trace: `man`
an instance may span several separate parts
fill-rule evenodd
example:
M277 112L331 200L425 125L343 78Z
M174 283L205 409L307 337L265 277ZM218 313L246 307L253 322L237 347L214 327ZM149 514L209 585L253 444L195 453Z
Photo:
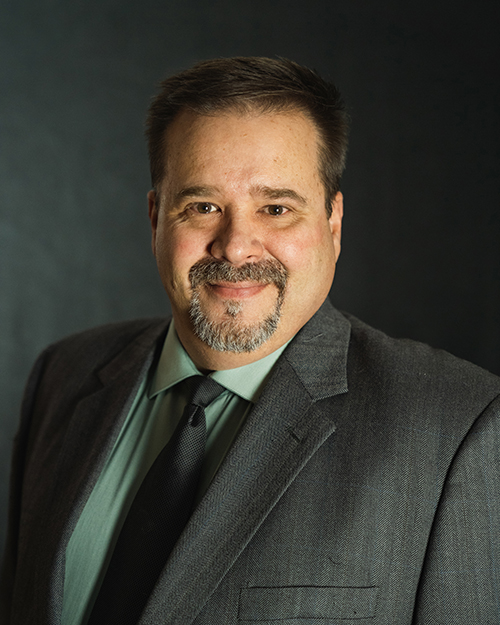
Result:
M500 380L445 353L408 341L397 341L332 308L327 299L340 249L342 201L339 185L345 159L347 122L338 92L312 72L286 60L234 58L206 62L165 81L149 112L148 131L153 188L148 195L153 251L172 306L173 320L138 321L99 328L67 339L49 348L38 360L28 384L14 457L10 525L3 581L6 621L14 625L103 623L188 624L359 622L401 624L500 623L500 504L499 489ZM191 404L184 380L200 374L221 384L220 394L204 407L202 465L178 536L160 525L153 544L143 548L143 528L132 523L140 500L147 508L144 524L156 524L157 507L180 514L158 494L164 483L178 480L171 458L181 458L178 443L187 430L184 407ZM153 489L146 488L162 457L168 465Z

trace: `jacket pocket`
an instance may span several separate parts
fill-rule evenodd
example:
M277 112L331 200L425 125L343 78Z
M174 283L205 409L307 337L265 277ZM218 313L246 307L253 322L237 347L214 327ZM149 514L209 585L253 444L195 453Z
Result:
M239 621L265 621L295 619L374 619L378 587L323 587L311 586L299 587L292 587L251 587L241 589L239 605Z

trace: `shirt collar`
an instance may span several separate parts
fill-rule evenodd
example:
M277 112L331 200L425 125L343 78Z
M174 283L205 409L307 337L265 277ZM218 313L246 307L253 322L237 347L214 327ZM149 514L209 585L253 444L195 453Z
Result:
M158 363L148 394L150 399L159 393L167 390L182 380L192 376L201 374L183 347L178 337L172 320L169 327ZM255 403L260 395L275 363L288 344L288 342L277 350L265 357L242 367L212 372L209 375L228 390L247 400Z

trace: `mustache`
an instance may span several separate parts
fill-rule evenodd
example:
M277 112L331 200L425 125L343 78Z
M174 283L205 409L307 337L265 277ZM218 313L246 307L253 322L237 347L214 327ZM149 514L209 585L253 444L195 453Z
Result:
M239 267L236 267L227 261L214 259L202 259L194 264L189 271L189 278L192 289L194 289L201 285L220 281L224 282L235 283L242 281L252 281L262 284L274 284L277 286L279 293L283 293L288 279L288 273L285 267L277 259L270 259L253 263L247 263Z

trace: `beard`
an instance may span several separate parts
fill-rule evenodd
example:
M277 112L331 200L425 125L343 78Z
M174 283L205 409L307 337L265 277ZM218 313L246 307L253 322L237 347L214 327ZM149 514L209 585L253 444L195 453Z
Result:
M284 266L278 260L269 260L256 263L248 263L240 267L236 267L225 261L208 259L199 261L190 269L189 276L192 292L189 314L196 336L211 348L221 352L228 351L238 353L255 351L272 336L278 327L284 298L288 274ZM225 319L220 321L211 319L203 309L200 300L200 287L218 282L236 283L241 281L250 281L263 285L274 284L278 291L274 310L260 322L245 324L238 318L244 305L240 300L225 300Z

